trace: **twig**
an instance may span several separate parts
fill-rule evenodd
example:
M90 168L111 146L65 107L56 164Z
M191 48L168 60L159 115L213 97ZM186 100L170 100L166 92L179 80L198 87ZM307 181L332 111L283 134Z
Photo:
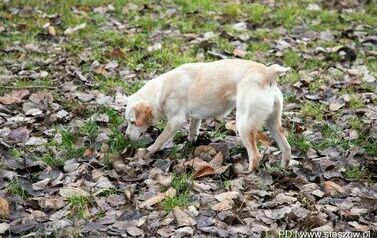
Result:
M47 89L57 89L57 87L48 86L38 85L22 86L2 86L0 85L1 88L8 89L40 89L38 88Z

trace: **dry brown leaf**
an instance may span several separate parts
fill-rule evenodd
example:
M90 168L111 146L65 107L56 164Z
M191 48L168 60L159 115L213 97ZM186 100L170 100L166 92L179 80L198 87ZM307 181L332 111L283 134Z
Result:
M105 77L109 77L111 74L105 69L105 65L104 67L103 65L99 67L94 70L95 73L103 75Z
M23 89L21 90L17 90L13 91L9 94L3 95L5 96L0 97L0 103L6 105L7 105L15 103L22 101L22 99L30 93L29 90Z
M339 185L331 181L327 181L325 182L324 183L324 189L326 193L327 194L331 196L337 196L345 193L345 190Z
M0 218L4 218L4 219L8 218L9 214L9 204L7 200L3 198L0 197Z
M229 191L231 192L226 192L216 195L215 197L218 201L231 200L235 199L239 196L239 192L235 191Z
M230 121L229 121L225 124L225 128L232 131L236 134L238 133L237 127L236 125L236 121L234 120Z
M188 226L192 226L196 225L196 221L184 211L180 208L176 207L175 209L174 207L173 213L176 220L177 226L177 227Z
M150 207L156 204L161 202L166 198L171 198L176 196L176 190L173 188L169 188L168 190L163 193L160 193L155 196L148 199L141 203L140 206L142 208L146 207Z
M237 48L233 51L233 55L237 57L244 58L247 54L247 52L239 48Z
M114 48L110 53L109 51L109 56L112 58L119 58L124 56L125 55L122 49L118 47L116 48Z
M59 193L62 197L67 198L74 196L81 196L88 197L91 195L88 192L79 188L71 187L62 187L64 188L60 188Z
M53 26L49 26L48 29L48 33L53 36L56 36L56 31L54 27Z
M86 149L83 154L84 159L85 158L89 158L93 157L94 153L95 155L95 150L91 148L87 149Z
M232 208L234 204L233 200L226 199L212 206L211 207L212 210L217 211L224 211L232 209Z
M205 165L203 166L195 173L194 177L197 178L203 177L205 176L212 175L215 170L214 169L214 168L209 165Z

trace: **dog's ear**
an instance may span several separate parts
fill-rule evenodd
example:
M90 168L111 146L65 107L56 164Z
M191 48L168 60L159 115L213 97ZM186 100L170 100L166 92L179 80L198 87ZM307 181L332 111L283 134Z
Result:
M147 126L151 124L153 119L152 111L152 107L149 104L145 103L138 103L138 104L134 106L135 116L136 120L135 122L136 126L141 127Z

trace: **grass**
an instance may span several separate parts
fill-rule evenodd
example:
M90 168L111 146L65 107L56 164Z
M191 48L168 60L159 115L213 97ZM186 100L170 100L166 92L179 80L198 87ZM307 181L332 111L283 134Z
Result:
M341 128L335 125L328 124L324 124L321 131L322 136L321 140L314 143L313 141L313 144L314 148L318 150L322 150L326 148L333 147L335 147L339 145L346 149L349 148L349 142L340 136Z
M88 120L84 122L84 123L80 128L80 133L85 136L87 136L90 140L94 140L97 136L99 133L99 127L96 122L92 119L88 119Z
M367 138L362 144L362 145L365 150L367 154L373 157L376 157L377 155L377 141L371 137Z
M303 106L301 112L304 117L307 117L312 118L319 121L323 120L323 114L325 110L325 106L321 104L312 102L310 101L306 101Z
M209 132L211 138L214 138L212 139L216 141L219 140L224 140L226 136L226 131L221 130L221 128L220 128L216 130L214 130Z
M359 131L361 131L363 129L364 125L362 121L358 117L354 116L347 119L348 123L352 129Z
M292 128L289 132L288 137L288 141L292 148L296 148L302 152L302 153L306 154L312 146L308 138L307 138L301 133L297 133L294 131L294 127L292 127Z
M123 118L115 109L106 107L101 111L104 113L109 117L109 122L110 126L114 127L118 127L119 126L123 123L124 119Z
M104 189L99 193L96 195L99 197L107 197L113 194L117 194L118 192L119 191L115 188L107 188L109 189Z
M70 207L71 211L71 215L74 216L81 218L85 217L88 208L89 202L89 198L85 196L73 196L68 198L68 203Z
M291 28L295 25L297 25L300 19L300 14L302 11L300 8L289 6L285 7L283 7L277 10L273 16L274 16L274 21L277 25L281 25L287 28Z
M127 149L134 149L143 148L146 146L146 142L142 140L136 141L127 140L123 134L116 128L112 130L112 134L108 137L110 138L108 141L110 152L116 153L120 153Z
M165 199L161 204L161 207L166 211L171 211L176 207L186 207L188 206L190 202L190 198L189 194L192 184L192 176L187 174L182 174L184 175L174 175L173 179L172 180L172 187L176 190L177 194L175 197Z
M256 3L254 4L252 4L248 5L247 9L247 13L252 24L253 23L257 23L261 24L262 23L266 20L268 9L266 6Z
M241 5L236 3L229 3L223 6L222 12L229 17L234 18L235 18L239 17L242 13L241 9Z
M18 195L23 198L25 199L29 196L28 194L22 187L19 180L16 178L17 179L13 179L7 183L6 188L5 187L6 192L10 193L11 194Z
M355 166L356 167L351 167L347 168L344 172L344 177L349 180L359 180L365 178L366 174L365 171L360 168Z
M17 149L13 148L9 151L9 155L13 158L20 158L22 156L23 152Z
M61 143L62 144L58 145L64 152L64 156L63 161L59 162L59 164L66 160L72 159L75 158L80 157L84 154L85 148L83 148L75 146L76 138L77 140L78 136L76 133L71 133L73 132L69 129L63 127L58 129L59 134L60 132L61 138ZM48 161L52 158L47 158Z
M351 95L350 98L349 103L349 107L354 110L358 109L363 107L364 105L361 99L361 98L356 95Z
M47 165L51 167L56 167L63 166L65 161L64 160L64 159L59 158L55 157L52 153L48 152L47 153L43 153L39 158L40 159Z
M287 75L283 77L279 78L279 83L286 85L292 85L296 83L300 80L300 76L298 72L294 71L295 72L291 72Z
M0 18L7 31L0 33L0 48L5 49L18 45L22 47L27 43L39 43L43 46L61 39L63 43L56 44L61 50L59 54L23 52L16 50L0 54L6 64L0 67L0 73L33 70L48 70L49 76L43 79L15 78L5 86L22 87L34 86L43 87L59 86L61 81L55 81L55 72L38 61L56 60L55 55L62 55L70 61L83 56L83 62L77 62L80 69L90 80L94 78L95 85L91 88L107 94L113 94L117 87L123 88L128 95L134 93L151 77L184 63L198 61L197 55L204 53L204 61L213 60L207 53L207 48L201 45L209 44L208 49L214 48L220 52L232 52L235 48L235 43L243 43L247 46L247 57L266 64L274 61L274 41L282 37L277 27L284 26L290 34L298 25L315 31L338 30L335 41L316 40L305 43L292 43L292 49L285 50L279 62L294 69L286 76L279 79L280 83L289 87L300 81L299 71L303 71L301 75L326 67L329 61L322 61L315 55L311 55L311 51L318 46L331 47L346 43L340 33L351 26L370 25L363 30L370 35L375 35L377 9L376 4L369 3L365 5L366 12L358 11L349 12L323 7L322 11L314 12L305 9L307 4L313 1L297 1L277 2L276 7L269 7L253 1L240 2L208 0L176 0L162 1L159 9L155 9L156 1L133 1L139 8L129 10L123 14L123 8L130 2L126 0L58 0L54 1L20 0L13 0L6 3L0 3ZM67 159L81 157L85 149L78 145L82 137L88 137L92 144L102 126L111 131L108 142L109 150L104 156L105 169L111 169L111 158L126 150L133 150L145 146L144 141L136 142L127 141L118 128L124 121L120 112L106 106L95 113L104 113L109 116L109 123L104 125L88 118L92 112L74 116L86 119L83 125L77 132L67 127L58 128L57 132L61 135L61 144L50 143L48 150L35 156L51 167L61 167ZM362 117L355 116L347 120L347 126L359 132L359 138L351 141L342 138L341 128L336 126L337 120L331 125L327 124L315 131L321 133L323 138L319 141L311 141L300 132L290 131L288 139L293 148L305 153L311 148L319 150L337 146L345 148L356 146L363 148L368 156L377 156L377 141L362 132L366 126ZM173 186L177 191L177 197L167 199L162 205L166 211L178 206L185 206L190 202L189 195L191 180L189 175L176 175L173 180ZM302 108L301 112L307 122L324 120L324 112L328 113L325 105L310 101L299 101L294 93L284 93L285 101L298 103ZM96 60L105 65L111 60L116 60L119 65L118 69L128 69L137 75L128 81L120 77L117 70L110 77L94 73L90 63ZM352 96L347 108L354 110L364 107L363 101L357 93L366 91L374 92L373 83L352 86L352 90L339 90ZM362 48L368 48L365 52L375 50L373 46L364 45L358 51L358 59L362 60L372 75L377 76L377 59L365 54ZM45 14L57 14L61 23L56 24L50 19L55 28L59 38L41 39L47 32L42 27L46 22ZM42 12L28 17L9 13L5 4L19 9L29 4ZM246 43L236 39L245 32L232 29L232 24L245 20L249 28L246 32L252 37ZM193 150L187 143L183 149L175 145L170 152L171 158L183 158ZM307 86L310 93L315 93L328 86L325 79L317 78ZM86 209L88 202L86 198L73 198L70 203L78 213ZM7 183L6 191L24 196L19 180ZM91 11L96 7L112 3L116 11L104 15ZM63 39L63 31L84 22L87 27ZM122 23L127 23L127 33L107 24L110 19ZM208 133L213 139L223 140L227 134L221 130L214 130ZM29 152L14 147L10 152L11 158L19 158ZM358 168L347 168L345 177L356 178L361 176ZM197 42L205 32L214 32L217 36L211 41ZM241 145L231 148L230 154L245 153L245 148ZM152 52L147 52L147 48L161 41L162 48ZM331 61L338 64L338 54L330 54ZM169 8L178 10L170 16L164 16ZM117 191L105 190L99 196L107 196ZM304 51L313 57L308 59L301 56L300 51ZM116 48L122 52L117 56L111 53ZM179 34L169 34L170 29L179 30ZM194 33L193 39L189 39L184 33ZM83 83L78 82L80 90L86 89ZM162 123L157 126L161 131L166 126ZM229 33L232 37L224 37L223 31ZM344 75L334 77L341 82ZM64 106L68 102L56 101ZM63 158L55 156L63 152ZM75 105L71 104L72 108L64 108L70 111ZM78 8L79 15L73 10ZM6 89L0 89L1 94Z
M297 68L299 65L301 60L299 54L291 50L289 50L283 55L283 59L284 65L294 68Z

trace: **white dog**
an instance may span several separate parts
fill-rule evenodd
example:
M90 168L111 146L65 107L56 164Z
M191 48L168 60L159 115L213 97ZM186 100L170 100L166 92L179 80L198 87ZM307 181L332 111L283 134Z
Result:
M257 146L257 140L258 130L265 125L277 143L282 153L282 167L286 168L290 164L291 154L291 148L284 135L284 131L281 125L281 118L283 103L283 96L276 83L278 76L289 69L277 65L267 66L251 61L236 59L229 59L206 63L193 63L185 64L149 81L137 92L129 97L125 116L128 123L126 134L131 140L137 140L151 125L156 123L163 118L167 119L166 127L153 145L147 148L145 156L149 156L162 148L165 143L172 139L176 131L186 122L190 120L188 140L192 141L196 139L202 119L227 115L236 105L236 124L240 137L248 152L249 160L249 171L257 170L260 156Z

